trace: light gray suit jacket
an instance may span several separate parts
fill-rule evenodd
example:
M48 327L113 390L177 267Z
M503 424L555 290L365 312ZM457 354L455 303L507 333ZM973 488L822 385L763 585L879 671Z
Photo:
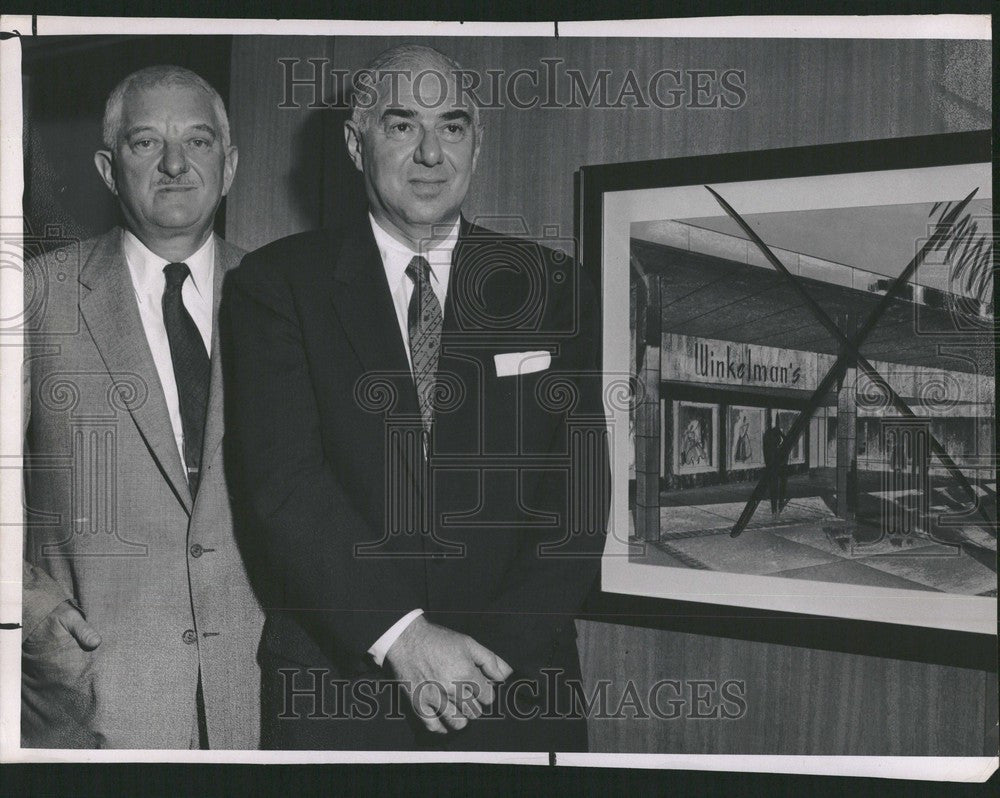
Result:
M90 734L73 736L74 744L118 748L188 748L191 743L199 672L202 680L210 748L256 748L259 744L259 673L256 658L263 618L237 545L223 465L223 403L217 316L224 274L239 263L243 253L217 237L214 280L215 319L210 390L199 492L192 502L161 387L142 326L122 246L122 231L117 227L105 235L41 256L25 266L25 467L26 511L24 620L26 633L65 598L77 604L103 637L103 644L84 657L86 668L72 700L87 708L83 723ZM25 746L66 744L58 729L33 729L21 726Z

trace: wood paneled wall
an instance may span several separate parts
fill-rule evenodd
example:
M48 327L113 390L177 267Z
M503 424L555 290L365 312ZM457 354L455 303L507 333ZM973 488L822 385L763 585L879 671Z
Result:
M282 108L285 86L280 58L329 58L334 42L326 37L234 37L232 53L232 77L229 106L232 140L239 148L239 159L235 183L227 198L227 240L250 251L281 237L323 225L323 164L329 157L323 133L323 111L309 108L295 109ZM301 90L297 90L303 106L309 102Z
M618 86L631 68L643 83L658 69L744 69L747 101L738 109L506 109L485 111L486 135L476 178L465 208L467 216L493 219L498 230L523 227L536 236L553 227L568 240L573 230L573 174L581 165L990 128L991 75L989 42L849 40L450 39L420 40L443 49L468 67L480 69L543 69L542 58L562 58L561 69L579 69L589 83L598 69L612 70L611 86ZM995 740L995 673L762 643L593 622L578 622L585 679L634 680L641 694L658 679L742 680L745 684L746 712L741 719L610 720L591 723L591 748L603 751L691 753L978 755L990 750L983 737L989 728ZM343 149L341 111L279 108L285 74L277 58L328 57L331 67L355 69L400 38L236 38L230 94L233 137L241 152L239 172L227 205L227 237L246 248L338 218L361 218L360 182Z
M621 707L625 679L634 680L647 718L629 708L620 708L622 718L592 719L589 726L591 750L607 752L648 752L706 754L895 755L967 756L984 754L984 734L987 728L986 674L980 671L781 645L592 622L578 622L580 647L589 697L601 680L609 680L608 716ZM662 689L659 694L660 715L672 715L667 702L679 697L678 717L657 718L647 697L656 681L685 680L680 690ZM745 708L719 698L719 688L692 685L698 681L722 683L728 679L741 684L729 690L742 693ZM741 717L722 718L724 708ZM697 692L704 697L699 706L694 698ZM716 713L718 718L696 717Z
M989 42L804 40L524 39L416 39L344 37L336 41L333 56L337 68L358 69L383 48L411 41L440 47L469 69L513 71L522 67L544 71L543 59L562 59L560 70L578 69L589 84L599 68L611 70L612 95L631 69L643 87L658 69L745 70L746 103L738 109L516 109L508 107L483 111L486 130L476 176L465 207L466 215L502 219L508 224L522 223L535 235L554 225L567 238L573 234L573 173L583 165L937 133L991 127ZM344 182L330 181L329 190L341 196L359 185L348 170ZM338 130L334 160L347 162ZM529 84L521 79L521 96L532 96ZM559 85L565 97L567 80Z

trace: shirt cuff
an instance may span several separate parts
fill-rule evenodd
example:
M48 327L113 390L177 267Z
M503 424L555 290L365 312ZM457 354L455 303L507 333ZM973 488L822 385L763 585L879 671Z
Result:
M423 610L418 608L409 612L386 631L367 651L378 666L382 666L386 655L391 647L407 627L418 617L423 614Z

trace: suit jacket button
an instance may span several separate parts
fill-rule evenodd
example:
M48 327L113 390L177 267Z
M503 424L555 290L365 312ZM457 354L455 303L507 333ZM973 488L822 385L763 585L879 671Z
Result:
M189 629L184 631L182 635L182 639L185 644L193 644L197 641L197 636L194 630Z
M196 543L190 547L190 553L193 558L197 558L201 556L204 552L203 548L200 544Z

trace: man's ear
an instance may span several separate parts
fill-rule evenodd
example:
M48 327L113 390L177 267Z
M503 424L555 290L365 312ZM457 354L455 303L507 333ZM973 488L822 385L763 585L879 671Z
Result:
M111 152L106 150L98 150L94 156L94 163L101 177L110 191L117 196L114 173L113 157Z
M362 137L361 132L357 124L352 120L347 120L344 124L344 128L345 142L348 150L349 156L358 171L363 171Z
M226 196L229 191L236 172L238 161L238 150L236 146L230 146L227 150L225 155L222 196Z
M481 150L482 150L484 134L485 131L482 125L475 126L475 132L476 136L472 167L473 171L475 170Z

